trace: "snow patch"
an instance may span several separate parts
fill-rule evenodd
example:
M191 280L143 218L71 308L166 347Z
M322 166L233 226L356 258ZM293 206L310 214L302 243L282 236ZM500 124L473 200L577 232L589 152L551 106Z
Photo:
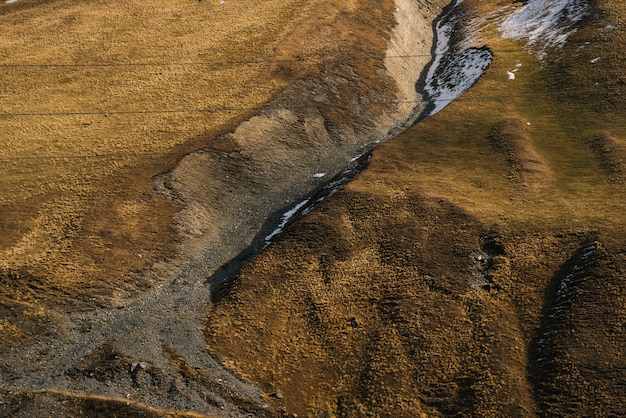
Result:
M431 116L438 112L458 97L475 83L489 66L493 55L487 48L468 48L462 52L453 56L437 68L436 76L428 80L425 90L433 102L434 108L428 116Z
M462 0L457 0L447 15L438 21L435 27L436 37L436 44L434 50L434 57L426 75L424 91L429 97L431 104L426 116L431 116L438 112L472 86L490 65L493 55L487 47L477 48L471 47L459 52L450 49L452 43L451 39L457 31L458 21L458 15L454 15L453 10Z
M343 186L350 181L359 173L363 171L367 162L370 158L370 153L364 153L352 159L350 164L344 168L344 170L326 184L314 195L299 202L283 213L278 224L271 233L263 237L263 248L267 247L275 237L282 233L286 226L295 220L309 213L316 205L320 203L327 197L333 194ZM326 173L317 173L321 175L326 175Z
M506 17L499 27L504 37L515 39L527 39L528 46L536 52L540 59L544 58L548 49L562 47L570 35L577 31L576 25L591 12L591 7L588 0L531 0Z
M269 234L265 237L265 246L269 245L269 244L274 237L281 233L294 216L296 216L302 207L303 208L308 203L310 199L307 199L300 202L293 207L288 211L284 213L279 224L273 232Z
M554 360L553 349L552 332L557 330L564 325L563 316L571 305L575 292L576 285L585 279L585 270L591 259L598 251L598 247L597 243L592 243L582 250L582 254L578 256L576 261L572 267L570 267L568 273L562 278L556 291L555 300L547 316L550 321L549 329L543 332L541 337L537 341L537 362L549 361L551 364Z
M515 75L515 74L519 69L522 65L521 63L517 63L516 66L516 68L511 70L512 71L507 71L508 76L509 80L513 80L516 78Z
M313 174L313 177L316 178L321 178L325 176L327 174L325 173L317 173Z
M16 2L18 0L5 0L5 4L11 4Z

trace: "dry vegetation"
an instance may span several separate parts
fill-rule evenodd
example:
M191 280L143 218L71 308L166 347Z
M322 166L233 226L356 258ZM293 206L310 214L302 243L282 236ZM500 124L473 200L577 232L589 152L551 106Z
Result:
M193 250L225 257L229 243L189 246L195 226L210 232L242 222L255 223L237 212L249 194L261 195L261 203L249 209L262 217L302 193L298 190L264 200L260 192L278 185L259 175L259 170L281 172L286 184L302 182L297 173L281 169L292 166L295 147L298 168L312 166L311 145L298 143L301 133L289 132L304 123L306 139L335 158L351 159L336 148L343 139L351 153L359 146L357 133L370 131L396 91L383 63L393 21L393 2L361 1L264 2L228 1L223 5L194 1L165 4L40 2L21 1L0 6L9 37L2 39L4 73L0 118L6 130L2 197L0 279L2 379L12 391L2 393L2 413L20 416L44 409L51 414L99 414L107 411L122 416L172 414L166 408L192 409L210 413L263 416L273 414L254 387L207 361L199 321L184 321L199 316L189 298L194 288L178 293L187 277L169 273L194 257ZM231 137L226 133L265 104L270 108L282 107L286 126L254 132ZM189 202L196 197L211 201L210 217L200 217ZM193 223L181 224L181 208L190 209ZM202 284L207 270L219 267L207 262L196 279ZM430 28L424 25L423 47L429 46ZM200 166L179 168L199 155ZM439 12L436 4L423 11L426 17ZM189 349L178 355L168 343ZM161 303L148 304L154 294L162 295ZM168 191L171 200L154 191L155 182L160 191ZM177 166L174 175L154 177ZM132 366L148 357L146 369ZM175 193L187 185L188 196ZM227 375L228 385L215 379ZM194 347L199 347L203 360L199 360ZM197 297L203 305L210 298Z
M206 328L209 349L219 354L227 365L285 397L273 402L300 416L617 416L626 414L625 311L625 191L620 181L626 130L623 66L626 10L618 2L597 1L593 13L563 49L553 51L542 63L517 43L499 38L496 30L485 21L478 44L485 43L495 52L495 61L477 85L441 113L377 148L366 172L303 219L294 224L284 236L235 275L232 286L209 310ZM509 2L467 0L462 4L470 17L495 9ZM506 72L519 67L515 80L509 80Z
M287 230L281 238L243 267L210 307L204 328L209 350L236 374L262 385L272 409L218 383L210 370L195 367L173 349L161 347L172 378L154 363L142 364L111 342L104 342L62 372L74 387L98 387L89 382L119 385L120 390L141 388L155 402L199 396L216 410L236 404L236 414L319 416L617 416L625 414L626 226L623 160L626 156L625 71L626 11L619 1L597 0L594 11L566 46L540 62L519 43L499 38L492 19L472 22L481 32L473 42L492 48L496 59L478 84L440 113L377 148L366 172ZM152 178L176 165L185 153L201 148L224 157L226 166L240 167L240 143L214 134L233 127L293 80L307 76L331 77L354 71L354 86L331 98L335 107L320 107L328 128L349 124L341 109L358 103L371 86L390 82L380 74L385 34L391 25L392 2L292 0L250 1L92 2L22 0L0 6L3 34L0 44L0 161L0 349L14 353L50 332L61 335L64 311L107 307L155 285L167 272L160 263L177 255L181 238L173 220L182 203L156 194ZM197 416L134 399L59 389L0 391L0 415L117 416ZM464 11L471 20L512 4L503 0L464 0ZM0 364L0 376L17 380L21 372ZM41 356L54 355L54 347L39 347ZM378 109L372 104L361 118L370 118ZM506 75L517 67L515 81Z
M280 0L268 4L234 1L228 3L185 1L167 3L133 2L90 2L88 7L76 2L33 2L27 1L1 6L3 25L2 50L1 148L1 261L4 272L25 269L44 280L53 277L54 285L71 293L86 282L97 287L100 278L122 287L134 277L116 278L132 270L138 271L171 254L176 234L168 228L176 206L154 195L151 177L171 167L186 152L202 145L218 130L265 102L285 81L270 77L267 69L278 40L303 16L313 2Z
M270 68L277 43L308 13L315 2L279 0L261 4L233 0L221 5L217 2L178 1L165 3L141 1L108 2L26 1L0 5L3 33L0 45L2 80L0 87L0 180L0 263L1 303L6 316L2 328L9 340L20 334L14 312L30 312L26 318L45 316L39 303L71 309L108 304L111 298L122 299L153 284L151 265L176 256L178 236L172 217L180 207L154 193L152 177L174 166L184 154L205 144L218 130L225 129L265 102L290 79L270 77Z
M320 63L341 59L337 50L349 37L366 54L365 44L384 56L385 39L371 40L388 26L358 39L345 22L346 13L356 9L352 2L297 1L281 0L260 3L232 0L223 3L206 1L144 2L21 1L0 5L3 34L0 44L0 127L0 351L26 363L20 354L48 339L63 343L68 340L68 313L123 306L132 297L169 278L167 262L181 255L181 236L175 217L182 205L155 192L153 177L171 169L189 152L203 148L220 148L215 135L234 128L297 77L320 73ZM28 415L46 409L50 415L87 413L132 416L177 415L151 409L138 402L125 403L115 398L77 394L70 391L17 391L2 394L3 413ZM256 411L245 397L216 386L214 379L175 361L168 366L174 374L148 379L148 387L190 400L193 391L222 394L201 400L219 410L227 401L260 416L267 411ZM94 367L88 356L68 370L67 378L79 383L91 379L133 388L129 357L105 357L103 363ZM4 382L22 377L27 373L3 363L0 370ZM53 348L34 348L36 358L61 356ZM86 339L89 327L77 326ZM169 385L174 381L182 387L172 391Z
M4 416L14 416L18 417L41 416L44 410L47 416L72 417L78 416L129 418L206 418L206 415L153 408L122 398L114 399L98 396L84 395L60 391L52 390L48 391L30 391L10 394L0 393L3 397L5 403L0 406L0 412Z

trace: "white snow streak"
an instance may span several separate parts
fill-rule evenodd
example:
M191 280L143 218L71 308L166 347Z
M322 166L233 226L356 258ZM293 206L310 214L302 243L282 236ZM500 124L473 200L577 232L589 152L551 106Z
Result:
M432 115L438 112L472 86L481 76L491 63L492 53L486 49L469 48L454 57L437 75L438 77L430 82L425 89L430 96L434 103L435 109L430 113Z
M536 51L539 58L544 58L549 48L563 47L569 36L576 31L576 24L589 14L591 8L588 0L531 0L505 18L499 27L504 37L515 39L526 39L530 48Z
M282 232L285 227L290 221L298 212L300 209L309 203L310 199L306 199L297 204L287 212L282 215L281 221L277 228L271 233L265 237L265 246L269 245L272 239L273 238Z
M435 28L436 36L435 55L426 75L424 90L428 95L433 107L428 116L434 115L472 86L480 77L491 63L493 54L486 48L468 48L459 53L450 50L451 38L456 29L454 20L450 19L451 13L438 21ZM454 4L455 8L463 0L459 0Z

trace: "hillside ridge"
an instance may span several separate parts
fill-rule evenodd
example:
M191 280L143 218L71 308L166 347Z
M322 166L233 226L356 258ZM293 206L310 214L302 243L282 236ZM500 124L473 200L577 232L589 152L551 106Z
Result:
M436 2L420 9L415 3L402 0L393 9L388 2L370 7L366 1L344 12L339 5L320 13L329 28L348 38L345 45L332 45L327 58L314 50L306 61L284 59L298 52L290 43L299 41L302 31L319 31L319 26L307 23L287 34L274 52L276 59L270 71L277 77L285 77L289 84L264 105L260 112L180 159L174 169L155 177L158 190L180 208L174 217L180 234L175 252L180 255L147 271L154 286L131 297L113 296L111 308L105 300L103 308L88 306L84 312L53 315L43 327L47 334L34 337L29 346L8 347L4 371L15 370L7 376L5 389L24 393L7 397L23 403L22 412L35 409L64 410L57 402L61 398L78 408L84 408L85 399L72 395L87 392L113 399L128 398L134 402L164 409L193 410L211 414L236 416L273 414L267 394L247 380L227 370L206 351L202 328L205 304L211 299L209 276L247 247L272 212L295 203L347 166L351 159L410 124L423 105L413 86L429 59L431 32L430 21L440 12ZM362 42L374 42L352 58L350 49ZM362 20L372 19L373 32L362 25ZM376 9L384 18L372 18L367 15ZM407 56L403 66L393 65ZM364 38L354 38L353 30Z

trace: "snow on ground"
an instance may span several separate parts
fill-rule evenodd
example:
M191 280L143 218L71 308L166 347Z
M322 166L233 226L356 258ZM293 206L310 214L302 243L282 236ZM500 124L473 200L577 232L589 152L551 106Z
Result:
M436 76L429 80L425 90L429 95L435 108L430 112L430 116L438 112L472 86L480 77L489 66L493 56L490 50L486 48L469 48L456 55L447 60L443 61L441 66L436 70Z
M281 221L274 231L269 234L265 237L265 246L269 245L274 237L278 235L282 232L289 222L293 220L302 208L306 206L309 203L310 199L305 199L294 206L282 215Z
M515 68L510 71L507 71L509 81L510 80L515 80L516 77L515 74L519 70L522 65L521 63L517 63Z
M549 309L548 315L551 323L550 329L544 332L538 342L538 357L537 361L542 362L547 360L552 361L552 356L549 351L549 344L555 327L562 326L564 322L562 318L572 303L572 299L575 294L577 284L586 278L585 270L598 251L598 247L597 243L592 243L582 250L575 261L574 265L570 267L564 278L562 278L556 291L555 299L553 304Z
M426 75L424 89L432 103L427 116L431 116L438 112L472 86L480 77L491 63L493 55L488 48L468 48L459 52L451 50L451 37L455 35L458 17L453 14L453 7L447 15L438 21L435 27L436 35L435 55ZM455 8L461 1L458 1L454 4Z
M577 23L591 12L590 0L530 0L506 17L502 22L499 27L504 37L518 40L527 39L528 46L537 53L540 59L545 57L548 49L563 46L569 36L575 32Z
M289 224L310 212L315 206L334 193L351 180L359 173L363 171L372 154L364 153L352 159L350 164L343 169L343 171L336 176L312 196L299 202L283 213L279 222L272 232L268 234L263 238L264 242L263 248L267 247L285 228ZM318 177L324 176L328 173L317 173L313 176Z

